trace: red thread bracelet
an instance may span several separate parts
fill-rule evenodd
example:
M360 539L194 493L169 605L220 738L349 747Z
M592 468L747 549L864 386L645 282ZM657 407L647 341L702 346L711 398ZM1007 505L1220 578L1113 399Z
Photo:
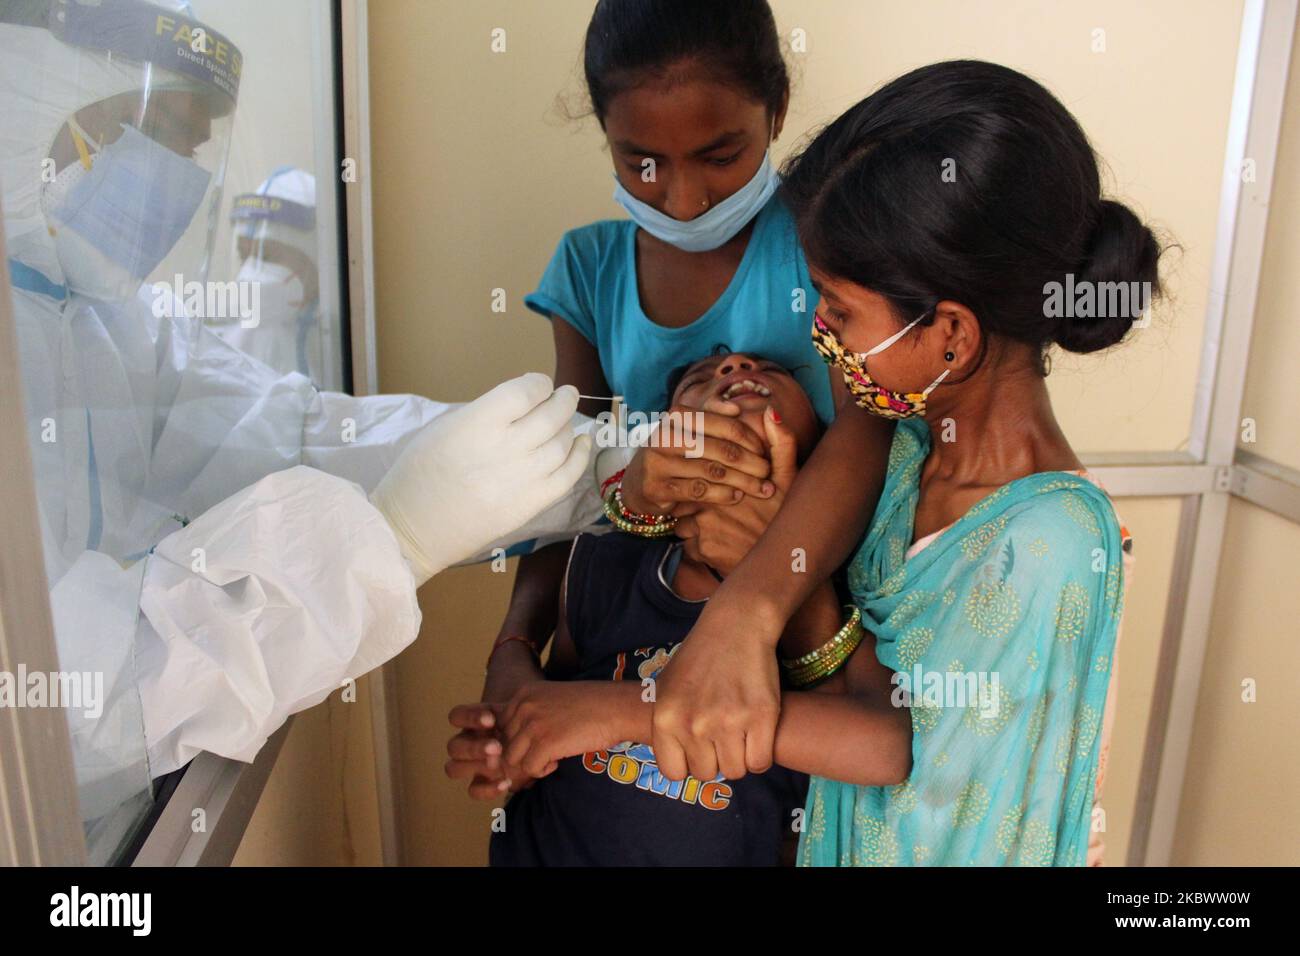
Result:
M600 493L603 498L611 485L617 482L621 482L627 468L623 468L601 483Z

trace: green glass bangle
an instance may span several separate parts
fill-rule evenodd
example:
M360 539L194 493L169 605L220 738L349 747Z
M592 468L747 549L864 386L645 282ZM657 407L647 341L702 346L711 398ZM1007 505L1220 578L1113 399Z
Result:
M837 647L856 635L854 646L861 640L861 635L855 632L860 631L861 611L855 606L846 606L846 610L850 610L849 616L839 631L823 645L797 658L781 660L781 665L788 669L792 670L816 663L820 660L833 656Z
M859 628L859 633L851 640L838 645L839 651L831 658L787 673L787 677L795 687L803 687L821 681L838 671L852 655L861 642L863 634Z

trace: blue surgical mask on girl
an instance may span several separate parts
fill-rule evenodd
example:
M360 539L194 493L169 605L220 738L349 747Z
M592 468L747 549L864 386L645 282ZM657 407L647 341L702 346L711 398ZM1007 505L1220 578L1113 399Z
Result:
M122 124L123 132L117 140L97 152L88 171L75 163L60 173L43 198L50 217L61 227L55 230L55 245L71 287L84 294L101 295L111 289L124 289L148 276L180 239L192 221L206 194L211 175L190 159L184 158L127 124ZM77 127L72 130L85 143Z
M633 196L615 176L616 184L613 198L623 207L638 226L657 238L687 252L701 252L716 249L738 234L764 207L779 186L779 175L771 165L769 152L765 151L762 162L753 177L741 188L711 209L688 221L674 219Z

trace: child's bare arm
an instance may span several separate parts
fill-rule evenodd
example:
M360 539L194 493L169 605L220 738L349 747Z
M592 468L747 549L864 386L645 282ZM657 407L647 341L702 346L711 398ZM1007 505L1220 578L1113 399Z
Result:
M773 745L777 763L790 769L862 786L881 786L902 783L909 775L911 763L911 730L908 710L892 706L889 672L875 659L873 638L869 633L838 675L811 691L787 692ZM533 776L544 776L559 760L608 747L622 741L649 742L652 732L652 707L643 688L634 681L579 681L526 686L515 696L502 722L507 743L504 760Z
M571 543L558 543L521 558L509 606L497 639L500 643L490 655L482 698L486 702L506 702L521 683L542 678L538 657L549 641L558 621L557 594L560 590ZM514 636L523 637L528 643L507 639Z
M868 632L845 666L811 690L786 692L774 740L775 762L791 769L859 785L893 785L908 778L911 760L911 729L909 711L893 705L891 672L876 660L874 636ZM624 740L651 743L653 695L635 681L576 681L521 684L499 720L506 746L503 758L512 776L544 776L558 760L609 747ZM781 642L781 653L788 657L806 653L826 642L843 624L843 611L831 582L824 582L792 619ZM562 614L553 655L572 645Z
M572 325L559 316L552 318L552 328L556 357L556 369L554 380L557 387L566 384L574 385L580 394L592 396L610 395L610 387L606 380L597 349ZM579 402L578 411L593 418L603 411L611 411L610 401L584 399Z
M833 582L826 579L820 583L787 623L778 645L779 656L787 659L800 657L820 647L830 640L844 624L844 610Z
M570 546L562 545L536 553L543 560L537 565L545 574L522 583L517 576L515 590L518 597L522 586L526 593L512 604L503 627L503 634L518 633L522 636L545 632L529 631L525 619L529 614L535 625L556 631L545 673L535 652L523 642L512 640L498 645L490 656L481 704L458 705L449 713L449 720L458 731L448 743L447 776L468 781L468 795L479 799L498 800L507 788L517 789L528 783L529 776L516 766L507 766L502 756L506 740L503 719L507 706L523 688L551 679L560 679L576 665L576 650L567 627L564 578ZM526 592L538 588L545 576L558 577L559 583L550 594ZM548 595L551 599L549 613L538 613ZM545 646L544 637L536 643Z
M774 743L775 762L795 770L859 785L888 785L902 782L910 771L911 747L910 713L896 706L892 673L875 656L875 636L868 631L848 661L829 677L804 690L785 691ZM846 622L846 610L830 580L819 586L788 623L778 647L782 658L799 657L825 645Z
M508 610L498 635L498 641L515 635L524 637L540 652L545 648L558 624L563 622L563 610L557 615L557 597L560 593L572 542L561 542L520 557ZM551 320L556 359L554 381L557 386L572 384L584 395L603 395L609 392L597 350L565 319L557 315ZM516 640L497 649L489 668L482 701L506 702L522 682L541 678L536 659L526 646ZM593 416L610 408L609 403L584 400L579 405L579 412ZM551 659L559 663L554 647Z

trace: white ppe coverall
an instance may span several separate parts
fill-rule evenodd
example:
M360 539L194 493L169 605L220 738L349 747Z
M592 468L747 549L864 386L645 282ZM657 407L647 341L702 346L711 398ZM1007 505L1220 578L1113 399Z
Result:
M301 373L278 374L184 315L157 315L158 297L135 274L136 292L111 300L86 294L79 286L98 258L69 261L67 223L52 210L43 165L70 116L112 96L192 88L193 81L70 43L37 26L0 23L0 185L29 443L34 465L45 561L62 672L102 673L105 696L97 713L68 709L83 820L103 816L203 750L248 762L285 718L395 655L416 637L420 621L415 588L433 572L507 545L578 530L600 515L598 479L621 464L590 453L591 422L572 415L577 395L533 373L466 405L448 405L413 396L356 397L319 391ZM90 13L105 16L116 0L105 0ZM375 507L368 495L389 476ZM184 19L184 6L171 3L173 22Z

